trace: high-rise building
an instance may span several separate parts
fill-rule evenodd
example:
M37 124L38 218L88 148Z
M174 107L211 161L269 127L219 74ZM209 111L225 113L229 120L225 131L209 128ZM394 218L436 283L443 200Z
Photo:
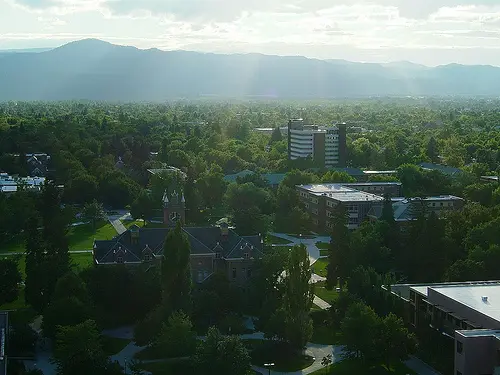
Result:
M288 155L290 160L294 160L311 157L317 166L329 168L332 167L344 167L346 163L346 123L329 126L306 125L303 119L291 119L288 124Z

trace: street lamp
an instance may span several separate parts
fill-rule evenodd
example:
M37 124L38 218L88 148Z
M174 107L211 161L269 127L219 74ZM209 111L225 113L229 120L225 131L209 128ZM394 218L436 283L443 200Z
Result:
M272 367L276 364L272 363L266 363L265 362L264 367L268 368L269 374L270 375L271 373L271 367Z

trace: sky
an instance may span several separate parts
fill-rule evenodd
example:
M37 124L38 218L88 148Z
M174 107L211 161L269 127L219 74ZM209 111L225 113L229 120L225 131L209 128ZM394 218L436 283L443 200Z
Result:
M117 44L132 45L141 48L178 49L222 53L261 53L277 55L300 55L314 58L374 62L408 61L431 66L451 63L500 65L500 0L0 0L0 49L56 47L72 41L87 38L96 38Z

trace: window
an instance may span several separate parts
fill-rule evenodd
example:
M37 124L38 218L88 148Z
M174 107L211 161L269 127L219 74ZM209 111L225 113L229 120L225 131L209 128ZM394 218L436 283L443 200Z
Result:
M236 279L237 273L236 268L233 268L232 271L232 278L235 279Z
M247 259L249 259L250 256L248 252L245 252L244 254L244 258Z
M461 354L463 351L463 343L459 341L457 341L456 344L456 349L457 353Z
M148 253L144 255L144 261L148 262L149 261L151 260L151 255Z
M246 274L246 268L242 268L242 272L243 276L244 277L248 276Z
M247 269L247 278L251 278L252 276L252 271L249 267L249 269Z
M118 256L117 259L117 263L124 263L124 260L122 256Z
M216 252L215 257L216 259L220 259L221 253L220 252Z

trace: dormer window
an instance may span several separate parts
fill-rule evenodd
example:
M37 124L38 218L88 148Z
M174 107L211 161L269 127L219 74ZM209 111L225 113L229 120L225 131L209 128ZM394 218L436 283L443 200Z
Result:
M245 252L244 255L244 259L249 259L250 258L250 254L247 252Z
M121 264L125 263L124 262L123 256L118 256L117 259L117 263Z
M215 254L215 258L218 259L220 259L221 255L221 253L220 252L216 252Z
M147 252L144 256L144 261L147 262L151 261L151 255L148 253Z

